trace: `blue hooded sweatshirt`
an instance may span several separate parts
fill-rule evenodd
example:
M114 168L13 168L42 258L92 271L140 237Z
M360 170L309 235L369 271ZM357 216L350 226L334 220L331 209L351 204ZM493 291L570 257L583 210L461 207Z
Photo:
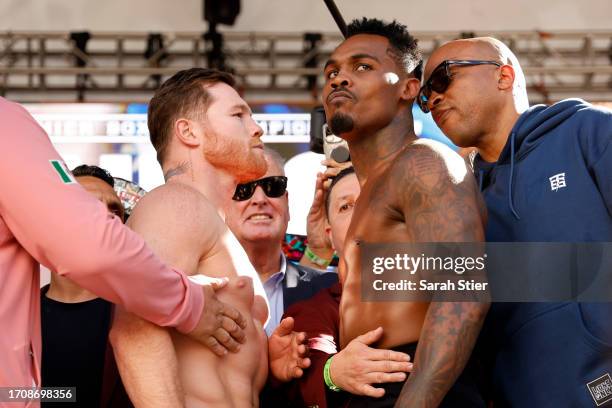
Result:
M497 162L488 164L477 155L474 161L474 170L488 208L487 242L612 242L612 112L596 108L580 99L567 99L549 107L542 105L533 106L519 117ZM481 337L482 345L493 352L491 359L496 407L594 407L612 397L612 303L493 303Z

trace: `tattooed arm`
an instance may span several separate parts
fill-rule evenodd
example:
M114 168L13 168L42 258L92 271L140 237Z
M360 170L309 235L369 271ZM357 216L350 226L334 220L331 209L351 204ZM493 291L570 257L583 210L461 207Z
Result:
M435 302L430 304L423 326L416 353L413 371L406 382L396 403L395 407L438 407L447 393L463 370L470 356L479 333L488 308L488 304L460 302Z
M443 151L434 153L426 144L415 146L415 150L400 163L404 169L402 173L404 178L397 186L402 207L401 211L414 241L421 242L478 242L484 239L484 215L482 203L474 180L459 157ZM400 407L437 407L463 370L470 356L489 307L487 303L463 302L432 302L429 306L420 335L412 373L405 384L395 406Z

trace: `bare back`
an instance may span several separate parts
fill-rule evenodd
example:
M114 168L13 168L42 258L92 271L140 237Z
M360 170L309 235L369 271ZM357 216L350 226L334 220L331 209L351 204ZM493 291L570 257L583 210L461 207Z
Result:
M145 197L130 219L130 226L142 234L162 260L190 275L201 274L212 277L229 277L231 282L217 293L218 299L238 309L247 320L246 340L238 352L219 357L200 343L174 330L170 330L178 364L178 372L187 407L257 407L259 393L267 378L267 339L263 329L268 313L263 288L255 271L240 244L226 226L219 214L203 195L190 187L176 183L169 183L154 190ZM161 237L159 231L165 231Z
M385 166L379 166L374 174L369 174L354 208L352 219L345 242L344 257L340 265L346 276L340 308L341 323L340 332L341 347L345 346L356 337L381 325L384 329L384 335L376 347L389 348L418 341L429 304L414 302L361 302L361 289L360 243L458 242L482 240L482 226L484 222L485 212L474 181L461 158L444 145L429 140L421 139L411 143Z

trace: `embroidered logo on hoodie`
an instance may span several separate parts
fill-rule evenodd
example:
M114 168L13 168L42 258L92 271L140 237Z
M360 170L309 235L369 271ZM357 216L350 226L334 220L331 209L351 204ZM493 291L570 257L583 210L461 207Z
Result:
M612 378L609 373L607 373L600 377L595 380L588 383L587 386L596 405L601 406L606 403L612 401Z
M557 191L561 188L567 187L566 186L565 173L559 173L549 178L550 183L551 187L551 190L556 192Z

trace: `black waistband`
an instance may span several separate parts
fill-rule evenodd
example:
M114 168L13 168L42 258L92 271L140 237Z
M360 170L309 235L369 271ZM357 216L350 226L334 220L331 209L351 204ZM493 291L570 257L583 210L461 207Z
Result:
M412 343L404 344L399 346L391 347L390 350L396 351L408 354L413 362L415 360L414 359L418 343L419 342L414 342Z

